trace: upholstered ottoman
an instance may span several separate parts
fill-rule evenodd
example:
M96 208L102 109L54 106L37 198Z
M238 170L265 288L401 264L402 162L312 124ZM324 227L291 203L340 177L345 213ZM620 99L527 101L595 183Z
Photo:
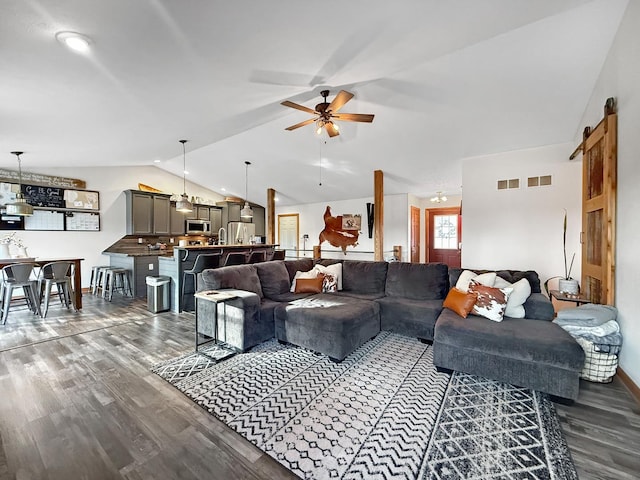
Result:
M548 320L504 318L503 322L497 322L473 315L463 318L448 309L444 309L440 315L436 324L433 345L434 363L436 367L487 377L507 383L545 392L558 397L571 400L577 399L579 388L579 376L584 363L584 352L578 343L562 328Z
M327 355L331 360L339 362L364 343L377 335L380 331L379 306L376 302L328 294L318 294L307 298L294 301L288 304L277 306L274 313L275 331L276 337L279 341L289 343Z

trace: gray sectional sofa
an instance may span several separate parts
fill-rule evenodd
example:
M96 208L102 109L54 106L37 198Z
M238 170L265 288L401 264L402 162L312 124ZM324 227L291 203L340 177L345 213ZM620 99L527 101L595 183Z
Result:
M229 290L238 296L227 303L227 314L219 320L218 335L229 344L242 351L273 337L326 355L335 361L340 361L383 329L414 337L433 344L434 363L439 369L462 371L542 391L561 398L572 400L577 398L580 372L584 361L584 354L580 346L562 329L551 321L554 315L552 304L540 291L540 283L536 272L498 271L498 275L511 282L523 277L528 278L533 291L525 303L526 319L505 318L501 323L473 315L464 319L443 306L443 301L462 270L449 268L443 264L414 264L398 262L342 261L342 290L331 293L291 293L290 288L296 272L312 270L314 260L306 259L276 261L206 270L200 274L198 283L200 290ZM213 315L210 302L198 302L199 315ZM320 260L321 264L328 265L339 260Z

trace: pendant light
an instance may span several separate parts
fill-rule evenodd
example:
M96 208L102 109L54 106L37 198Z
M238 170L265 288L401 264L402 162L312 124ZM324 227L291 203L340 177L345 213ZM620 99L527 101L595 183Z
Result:
M190 202L186 193L186 153L185 144L188 140L179 140L180 143L182 143L183 151L183 193L180 199L176 203L176 211L184 213L189 213L193 211L193 206L191 202Z
M18 161L19 173L19 177L18 192L15 201L6 205L6 213L10 215L27 216L33 215L33 208L26 200L22 192L21 165L21 161L20 156L24 153L19 151L15 151L10 153L16 155Z
M251 163L249 161L245 161L246 168L245 179L245 202L244 206L241 210L240 215L242 218L246 218L248 219L253 217L253 212L248 202L248 168Z

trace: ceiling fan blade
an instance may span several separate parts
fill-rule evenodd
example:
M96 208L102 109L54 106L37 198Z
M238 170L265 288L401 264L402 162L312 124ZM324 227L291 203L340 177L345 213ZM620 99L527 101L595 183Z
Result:
M327 111L336 112L355 95L344 90L341 90L336 96L327 108Z
M286 130L290 131L301 127L312 123L316 121L316 119L314 118L312 118L286 128L285 130Z
M359 114L343 113L341 114L335 114L331 117L342 121L365 122L370 123L374 120L374 114Z
M316 114L318 113L314 110L305 106L294 103L287 100L280 103L285 106L286 106L306 112L312 114Z
M329 137L333 137L339 135L339 131L335 124L331 122L327 122L325 125L326 130L329 136Z

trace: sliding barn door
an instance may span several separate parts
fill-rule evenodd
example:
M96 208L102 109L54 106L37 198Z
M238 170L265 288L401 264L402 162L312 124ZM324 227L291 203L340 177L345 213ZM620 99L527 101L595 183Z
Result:
M617 116L615 112L613 99L609 99L605 108L605 117L594 130L585 129L583 144L583 198L582 243L582 292L591 302L612 305L615 299L614 281L615 265L615 230L617 150Z

